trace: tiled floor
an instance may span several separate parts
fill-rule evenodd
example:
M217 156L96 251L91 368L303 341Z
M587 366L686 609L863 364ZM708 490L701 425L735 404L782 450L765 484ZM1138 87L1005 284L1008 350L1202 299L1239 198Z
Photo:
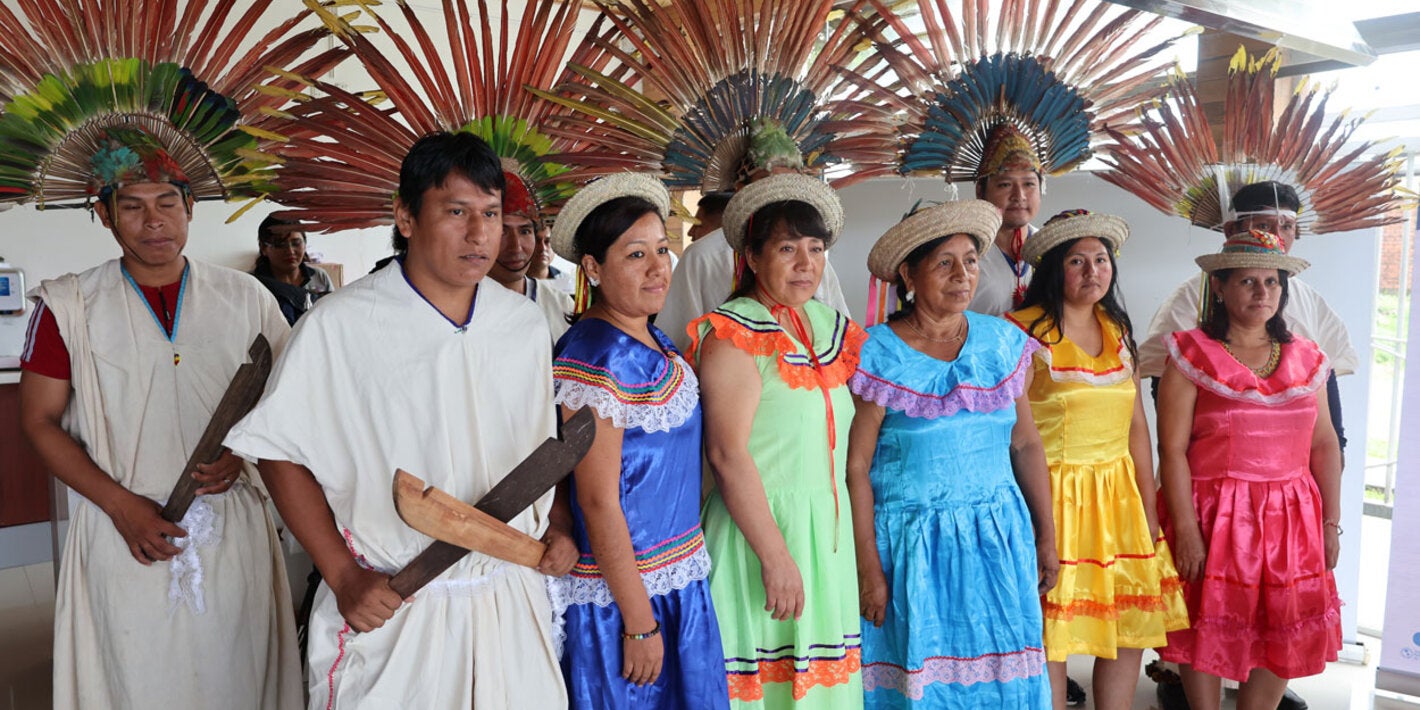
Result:
M0 710L43 710L51 706L50 683L54 602L53 567L48 563L0 570ZM1344 663L1332 663L1326 672L1318 676L1294 681L1292 687L1307 700L1313 710L1417 710L1420 706L1371 696L1376 660L1379 655L1379 642L1375 639L1365 639L1370 651L1370 663L1364 666ZM1134 710L1154 709L1158 707L1153 683L1142 678L1133 705ZM1089 659L1075 658L1069 663L1070 675L1089 689L1091 666ZM1230 699L1223 704L1225 709L1235 707ZM1086 708L1094 708L1093 703L1087 701ZM1146 661L1154 655L1146 652Z
M46 563L0 570L0 710L42 710L51 706L51 671L54 601L53 565Z

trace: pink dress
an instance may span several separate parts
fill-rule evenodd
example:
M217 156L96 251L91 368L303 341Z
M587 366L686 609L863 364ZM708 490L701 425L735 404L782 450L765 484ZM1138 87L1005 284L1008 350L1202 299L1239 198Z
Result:
M1299 337L1282 347L1277 370L1264 380L1233 358L1221 345L1198 330L1173 333L1167 340L1171 361L1198 389L1193 426L1187 454L1193 485L1193 503L1207 552L1202 583L1183 585L1192 628L1167 633L1168 645L1159 651L1165 660L1192 665L1195 670L1244 682L1253 668L1264 668L1285 679L1313 675L1336 659L1341 642L1339 601L1332 573L1324 564L1322 500L1308 463L1317 410L1316 391L1324 385L1331 365L1314 343ZM1177 550L1175 532L1160 497L1161 521L1170 545Z

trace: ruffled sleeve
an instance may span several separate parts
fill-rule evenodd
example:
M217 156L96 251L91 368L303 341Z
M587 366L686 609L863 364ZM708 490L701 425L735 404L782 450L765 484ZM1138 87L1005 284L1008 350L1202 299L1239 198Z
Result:
M1226 398L1272 406L1282 404L1303 396L1311 395L1324 386L1330 371L1330 362L1313 341L1294 335L1293 341L1282 345L1277 368L1268 378L1262 378L1231 356L1221 344L1197 329L1175 332L1166 338L1170 361L1194 385Z
M1063 339L1047 320L1031 328L1044 313L1043 307L1035 306L1002 316L1008 321L1033 337L1041 346L1035 356L1042 361L1053 382L1090 384L1096 386L1114 385L1132 378L1134 363L1120 328L1097 308L1096 317L1101 326L1102 350L1098 356L1091 356L1072 342Z
M764 306L754 299L740 298L731 301L691 323L687 328L692 339L688 351L691 361L698 361L700 349L708 335L730 341L735 347L753 356L774 359L781 378L793 389L816 389L822 384L831 389L848 382L858 367L861 349L868 336L862 328L845 316L816 301L810 301L804 306L814 328L814 351L820 371L815 373L815 359L803 352Z
M870 328L858 370L850 381L851 390L862 398L912 417L930 419L954 414L960 411L989 412L1011 407L1023 391L1032 356L1040 347L1037 341L1000 319L967 312L969 331L967 342L955 361L947 362L938 360L911 348L894 333L887 323Z
M693 415L699 403L698 382L694 372L667 337L653 326L651 331L661 345L662 351L653 350L600 319L581 319L561 340L553 365L554 403L570 409L588 407L620 429L639 428L648 432L669 431L681 425Z

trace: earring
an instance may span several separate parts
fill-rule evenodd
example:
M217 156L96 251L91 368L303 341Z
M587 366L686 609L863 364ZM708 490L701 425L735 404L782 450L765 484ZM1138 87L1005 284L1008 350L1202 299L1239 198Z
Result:
M908 290L905 295L905 300L910 303L915 301L915 290Z
M588 279L589 284L593 287L597 287L600 283L599 279L594 278L589 276Z

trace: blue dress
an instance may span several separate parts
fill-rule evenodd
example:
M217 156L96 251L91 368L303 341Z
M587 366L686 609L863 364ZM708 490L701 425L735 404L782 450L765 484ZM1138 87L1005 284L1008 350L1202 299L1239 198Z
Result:
M569 604L565 617L566 642L562 662L571 707L601 710L632 709L728 708L728 692L719 632L707 580L711 564L699 523L702 418L696 376L663 332L649 326L661 349L652 349L603 320L585 317L572 327L555 346L553 371L556 403L571 410L587 406L623 430L621 500L640 572L661 631L665 652L662 672L656 683L638 687L621 678L623 619L591 551L583 510L577 505L573 479L574 538L581 556L571 574L559 581Z
M1043 629L1032 521L1014 477L1009 452L1016 407L1037 343L1003 320L968 312L968 336L956 360L947 363L910 348L887 324L872 327L851 387L855 393L886 408L870 472L876 541L890 593L882 628L863 622L863 682L868 708L1050 708L1042 638Z

